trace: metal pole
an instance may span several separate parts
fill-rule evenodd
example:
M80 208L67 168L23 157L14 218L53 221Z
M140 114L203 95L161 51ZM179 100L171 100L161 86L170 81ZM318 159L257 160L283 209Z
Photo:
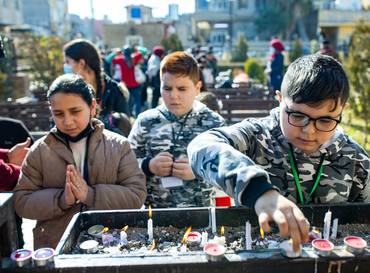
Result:
M94 11L93 0L90 0L91 16L90 26L91 30L91 36L92 42L95 42L95 38L94 23Z

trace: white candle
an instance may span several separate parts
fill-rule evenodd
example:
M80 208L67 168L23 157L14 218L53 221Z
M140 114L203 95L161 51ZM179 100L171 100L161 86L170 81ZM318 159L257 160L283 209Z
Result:
M206 232L202 232L201 242L200 246L202 247L206 246L205 245L208 241L208 233Z
M153 222L151 218L149 218L147 224L148 231L149 241L152 241L153 239Z
M211 217L212 233L215 234L216 234L217 230L216 225L216 212L215 207L211 207Z
M214 236L213 240L212 241L212 242L222 246L224 246L226 242L225 236L219 236L221 237L217 236Z
M126 232L122 230L120 233L120 240L122 244L123 245L127 245L128 243L127 237L127 233Z
M332 230L331 237L329 238L333 239L336 239L337 237L338 222L338 218L336 218L333 221Z
M329 240L330 231L331 221L332 213L330 210L325 214L324 221L323 237L325 240Z
M245 235L245 244L246 250L251 250L252 248L252 244L251 229L251 225L249 221L247 221L245 225L245 230L246 228Z

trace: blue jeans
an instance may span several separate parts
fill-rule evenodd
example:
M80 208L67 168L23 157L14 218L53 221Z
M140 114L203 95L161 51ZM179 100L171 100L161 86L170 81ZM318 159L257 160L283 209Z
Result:
M129 98L129 107L130 115L135 117L137 117L141 112L141 91L142 87L140 86L133 88L128 88L129 90L130 95ZM133 109L135 105L135 114L133 115Z

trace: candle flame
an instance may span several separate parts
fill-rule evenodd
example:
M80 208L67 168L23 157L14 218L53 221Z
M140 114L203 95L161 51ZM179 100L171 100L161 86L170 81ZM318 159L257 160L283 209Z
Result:
M264 239L264 235L265 235L263 230L264 229L260 228L260 234L262 239Z
M184 244L187 242L188 236L189 234L192 230L192 226L188 227L184 235L181 243Z
M128 230L129 226L127 225L125 226L121 229L121 230L125 232Z
M155 239L153 239L151 245L149 249L149 251L153 251L155 249L156 245Z
M224 226L222 226L220 230L221 237L222 236L224 236L225 230Z
M149 218L152 218L152 210L150 204L149 207Z
M103 232L103 233L107 233L109 230L109 228L108 227L104 227Z

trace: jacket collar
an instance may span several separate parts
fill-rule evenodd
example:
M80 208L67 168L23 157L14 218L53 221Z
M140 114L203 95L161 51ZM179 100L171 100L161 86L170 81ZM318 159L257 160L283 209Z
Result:
M167 120L174 122L183 122L187 115L189 119L195 116L199 113L203 111L206 107L204 104L196 100L194 100L192 108L190 112L182 116L178 117L169 111L167 107L166 107L164 103L158 106L157 109L164 115Z

